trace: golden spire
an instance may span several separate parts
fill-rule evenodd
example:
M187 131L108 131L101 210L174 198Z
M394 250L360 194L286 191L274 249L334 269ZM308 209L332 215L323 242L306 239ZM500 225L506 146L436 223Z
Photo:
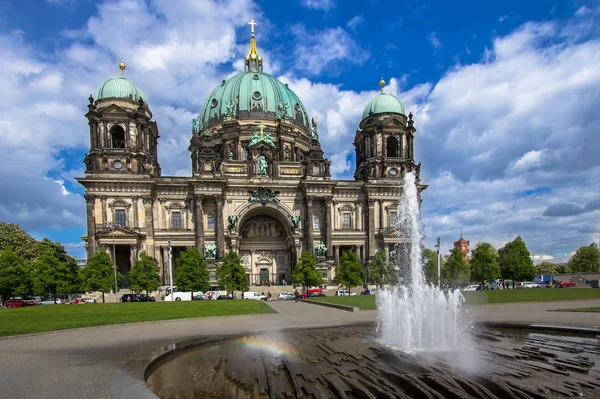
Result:
M248 54L245 59L245 63L247 68L247 71L252 72L262 72L262 58L258 54L256 46L256 42L254 32L254 28L257 24L253 19L248 23L251 27L251 31L250 50Z
M381 91L383 94L383 89L386 83L384 79L382 78L384 77L382 77L379 83L379 86L381 87Z
M121 58L120 64L119 62L118 66L121 71L121 77L125 76L124 75L124 72L126 68L126 66Z

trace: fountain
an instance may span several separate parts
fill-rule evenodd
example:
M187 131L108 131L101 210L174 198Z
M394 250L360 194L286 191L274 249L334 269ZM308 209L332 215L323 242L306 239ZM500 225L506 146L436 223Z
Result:
M409 239L408 245L400 245L400 253L395 259L399 282L390 290L382 290L377 293L378 327L381 343L403 351L444 350L455 349L466 344L467 337L461 316L461 307L463 298L459 290L447 293L442 292L439 288L426 283L423 273L421 246L422 237L420 227L420 209L414 173L404 175L403 193L399 207L398 229L400 237Z

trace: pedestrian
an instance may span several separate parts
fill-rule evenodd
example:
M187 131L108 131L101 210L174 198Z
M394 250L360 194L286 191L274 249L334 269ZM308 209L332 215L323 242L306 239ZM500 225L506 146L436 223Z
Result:
M271 298L272 296L270 291L269 290L267 294L268 300L267 298L268 302L271 302Z
M300 301L299 300L299 294L297 288L294 292L295 303L296 302Z

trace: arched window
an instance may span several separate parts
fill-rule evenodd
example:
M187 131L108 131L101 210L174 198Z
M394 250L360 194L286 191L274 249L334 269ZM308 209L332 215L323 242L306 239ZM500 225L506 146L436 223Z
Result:
M387 156L390 157L398 157L398 140L393 136L388 137L388 138L386 142Z
M125 134L124 130L121 126L117 125L115 125L110 129L111 137L111 148L125 148Z

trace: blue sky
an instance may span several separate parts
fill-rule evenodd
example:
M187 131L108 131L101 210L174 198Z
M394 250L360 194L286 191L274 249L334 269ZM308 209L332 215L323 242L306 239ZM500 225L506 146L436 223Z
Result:
M265 61L265 71L288 83L303 101L310 115L319 115L321 140L336 178L351 179L355 165L352 142L364 106L376 93L380 76L389 81L386 90L397 95L415 115L417 160L422 162L422 181L430 186L423 196L423 219L426 244L431 247L439 235L445 253L462 232L473 246L481 240L499 246L521 234L538 260L565 261L578 247L598 240L600 206L598 115L600 96L600 8L597 1L433 1L409 0L401 3L389 1L296 0L292 1L134 0L121 1L27 0L0 2L0 105L4 111L0 115L0 220L22 224L31 235L61 241L74 256L82 256L85 212L81 189L73 179L83 175L82 159L87 150L89 137L85 117L87 98L104 80L118 75L117 63L122 56L128 66L126 75L146 93L160 130L159 159L164 175L189 175L190 163L187 148L191 131L189 122L199 111L206 96L218 82L242 69L242 59L248 49L249 19L257 21L258 48Z

